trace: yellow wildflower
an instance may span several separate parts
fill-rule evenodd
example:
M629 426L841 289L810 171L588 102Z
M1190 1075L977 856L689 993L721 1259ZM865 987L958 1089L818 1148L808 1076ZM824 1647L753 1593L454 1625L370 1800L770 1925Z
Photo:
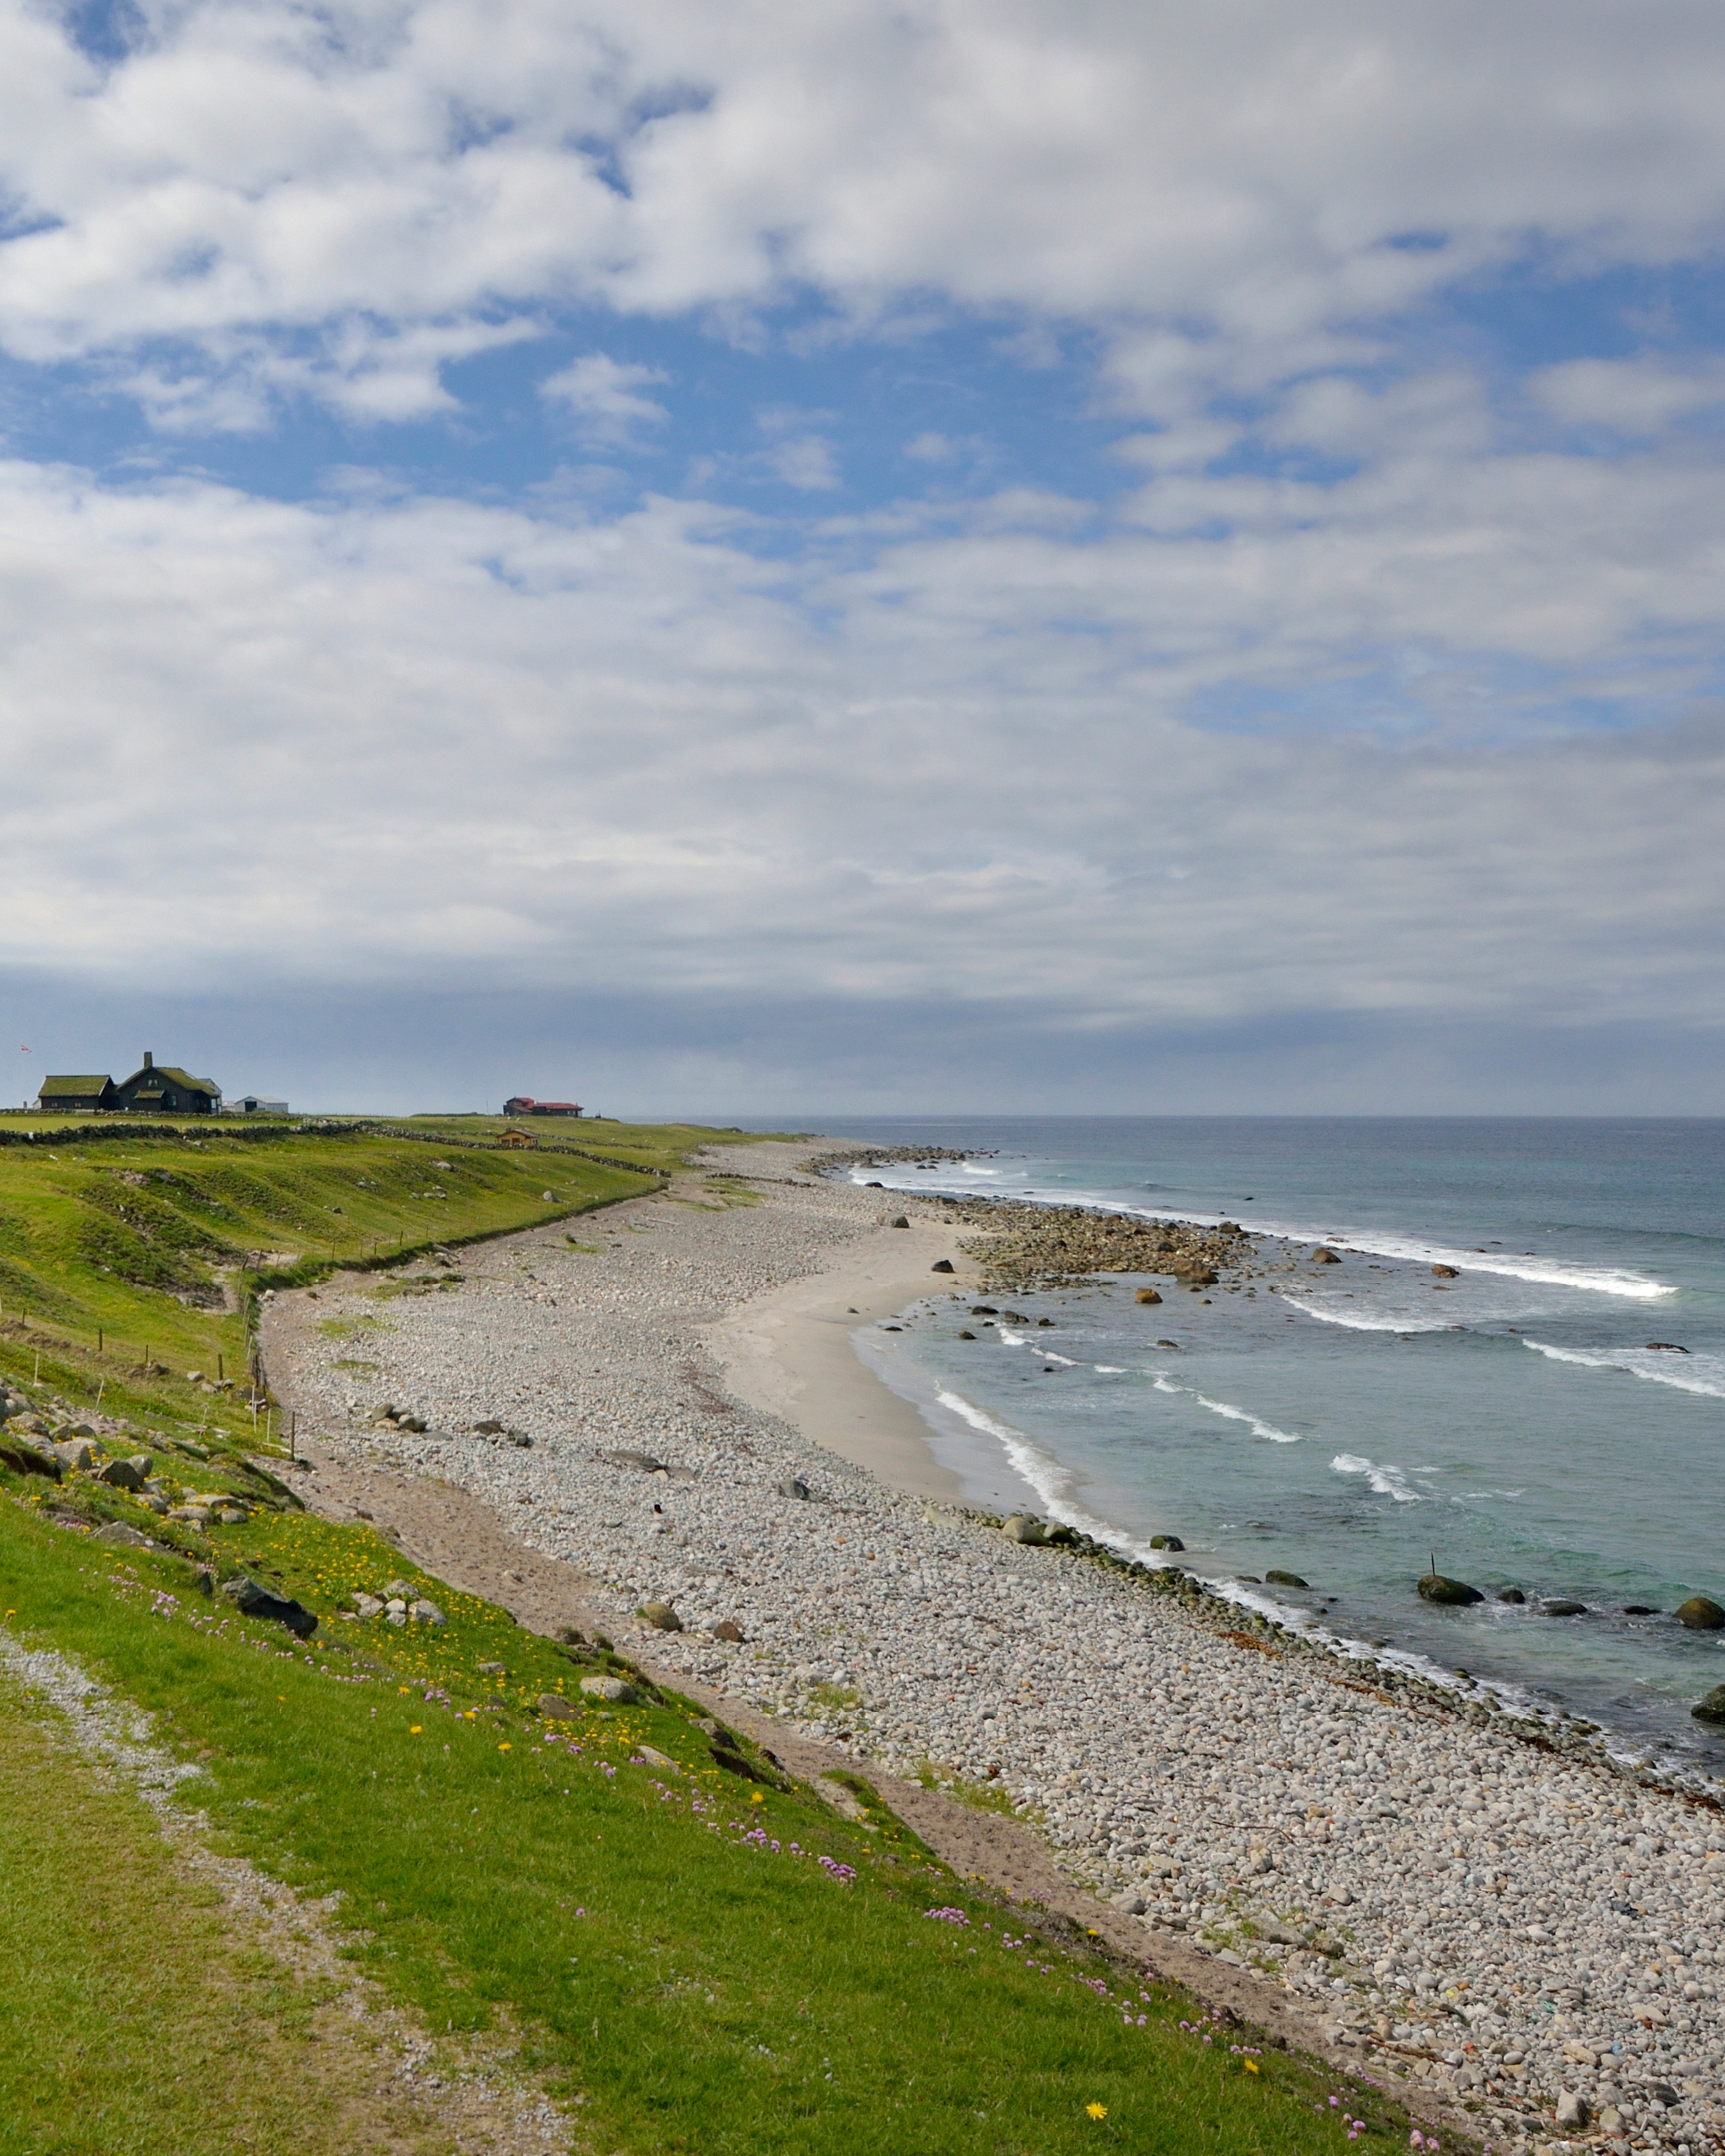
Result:
M506 1741L499 1743L498 1749L501 1752L506 1752L512 1748L511 1744Z
M1248 2058L1243 2061L1246 2071L1252 2074L1256 2075L1261 2071L1256 2062Z
M411 1725L409 1733L415 1734L423 1733L423 1725Z
M1086 2107L1087 2115L1092 2119L1100 2121L1107 2116L1106 2107L1097 2102L1091 2102Z

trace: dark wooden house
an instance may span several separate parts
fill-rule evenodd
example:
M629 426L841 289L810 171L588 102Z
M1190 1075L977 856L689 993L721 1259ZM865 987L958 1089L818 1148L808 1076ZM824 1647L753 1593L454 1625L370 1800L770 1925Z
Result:
M39 1106L43 1113L92 1112L110 1109L115 1104L115 1088L110 1075L61 1075L44 1077L39 1095Z
M175 1066L157 1066L151 1053L146 1051L141 1069L114 1087L110 1106L117 1110L178 1115L213 1113L220 1108L222 1098L220 1089L213 1081L196 1077Z

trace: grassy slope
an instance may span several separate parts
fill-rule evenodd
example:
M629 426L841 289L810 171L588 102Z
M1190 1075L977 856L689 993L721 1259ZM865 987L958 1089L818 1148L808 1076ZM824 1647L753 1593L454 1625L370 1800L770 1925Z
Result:
M357 2145L400 2153L444 2150L447 2141L387 2113L365 2087L364 2061L315 2026L322 1989L294 1978L270 1957L240 1947L224 1930L213 1892L187 1884L142 1802L129 1792L104 1786L69 1761L40 1715L9 1686L0 1691L0 1989L5 1995L6 2043L0 2045L0 2150L8 2155L172 2148L176 2156L228 2156L233 2150L293 2149L300 2156L344 2156Z
M36 1374L70 1401L101 1401L107 1412L252 1434L244 1395L218 1399L185 1383L187 1369L245 1379L249 1353L244 1312L222 1307L222 1291L254 1285L259 1254L291 1254L309 1263L367 1262L434 1242L448 1245L569 1214L655 1187L650 1171L675 1165L691 1147L719 1134L686 1127L585 1126L642 1171L634 1173L548 1144L529 1155L499 1151L478 1117L431 1127L377 1124L305 1132L198 1119L173 1135L148 1135L105 1119L79 1140L56 1139L67 1123L16 1116L0 1118L0 1132L41 1131L38 1142L0 1145L0 1375L31 1383Z
M0 1501L0 1590L13 1629L73 1654L158 1717L162 1733L206 1766L189 1790L226 1842L299 1888L341 1892L367 1965L437 2028L481 2029L503 2008L606 2151L813 2156L874 2149L1047 2156L1083 2148L1293 2156L1347 2145L1328 2083L1274 2051L1246 2062L1244 2030L1183 2029L1194 2010L1098 1961L1081 1940L1037 1938L943 1872L889 1819L871 1832L838 1819L806 1790L753 1785L716 1768L692 1709L667 1694L634 1707L542 1718L534 1703L609 1660L599 1648L563 1649L517 1630L503 1613L424 1579L371 1531L281 1512L217 1532L218 1557L295 1590L323 1619L311 1649L198 1595L191 1567L167 1555L102 1549L37 1510L49 1494L13 1478ZM401 1576L428 1589L451 1620L442 1631L344 1622L334 1613L351 1591ZM36 1950L17 1929L0 1929L0 1995L14 1994ZM1369 2143L1406 2145L1407 2123L1346 2092L1343 2104L1374 2121ZM35 1812L3 1823L21 1851L40 1825ZM639 1763L644 1743L680 1762L682 1774ZM95 2151L141 2145L100 2137L75 2144ZM964 1924L928 1917L932 1907L962 1909Z

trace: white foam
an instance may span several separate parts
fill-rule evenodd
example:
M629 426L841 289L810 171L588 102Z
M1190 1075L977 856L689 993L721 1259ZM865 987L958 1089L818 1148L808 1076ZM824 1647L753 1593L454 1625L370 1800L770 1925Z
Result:
M1289 1294L1283 1298L1286 1304L1319 1322L1368 1332L1402 1333L1445 1330L1450 1322L1446 1319L1424 1320L1410 1317L1370 1316L1357 1312L1348 1312L1305 1296Z
M1286 1432L1267 1422L1248 1409L1209 1398L1194 1388L1180 1384L1159 1371L1152 1374L1155 1389L1164 1393L1192 1398L1206 1409L1225 1419L1245 1423L1257 1437L1277 1443L1290 1444L1302 1441L1300 1434Z
M1249 1231L1255 1236L1281 1237L1296 1242L1322 1241L1337 1249L1395 1259L1426 1266L1438 1262L1455 1266L1461 1274L1491 1274L1528 1282L1641 1300L1659 1300L1678 1293L1678 1288L1624 1267L1594 1265L1527 1253L1464 1250L1388 1230L1324 1230L1307 1223L1279 1221L1255 1216ZM1167 1207L1151 1208L1068 1188L1040 1188L1026 1182L1013 1194L1026 1201L1056 1205L1079 1205L1091 1210L1146 1219L1183 1220L1196 1226L1217 1226L1228 1215ZM892 1180L891 1169L881 1169L874 1179L886 1178L890 1188L927 1189L937 1186L916 1180ZM963 1163L959 1179L987 1174L999 1178L1004 1171ZM852 1181L868 1180L866 1168L851 1168Z
M1524 1337L1522 1344L1549 1359L1564 1363L1625 1373L1693 1394L1714 1398L1725 1398L1725 1361L1711 1355L1683 1355L1645 1348L1590 1351L1566 1348Z
M1051 1518L1153 1565L1166 1561L1147 1549L1142 1551L1111 1524L1088 1512L1074 1497L1070 1472L1025 1434L944 1387L937 1391L937 1404L977 1430L999 1441L1014 1471L1040 1498Z
M1332 1471L1341 1474L1363 1476L1374 1493L1390 1497L1399 1503L1424 1502L1425 1494L1410 1487L1403 1470L1393 1465L1375 1463L1364 1456L1339 1452L1330 1462Z

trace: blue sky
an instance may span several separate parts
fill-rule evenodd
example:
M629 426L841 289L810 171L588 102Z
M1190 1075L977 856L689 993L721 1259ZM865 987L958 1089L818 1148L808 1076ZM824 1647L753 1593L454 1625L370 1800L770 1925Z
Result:
M623 1111L1494 1109L1710 1111L1718 1106L1720 847L1725 38L1710 8L1238 3L1224 11L976 3L627 8L612 0L400 0L323 8L185 1L120 9L0 6L0 689L10 780L0 812L0 966L26 1068L128 1067L143 1043L222 1079L335 1107L572 1092Z

